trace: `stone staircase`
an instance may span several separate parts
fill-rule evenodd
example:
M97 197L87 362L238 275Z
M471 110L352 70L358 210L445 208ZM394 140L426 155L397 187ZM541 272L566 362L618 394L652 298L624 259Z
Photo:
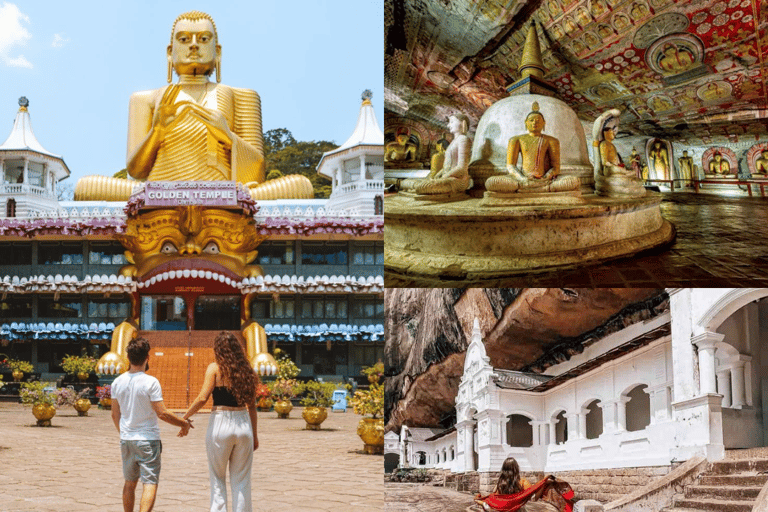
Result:
M700 476L696 483L685 487L683 495L675 497L673 507L664 509L667 512L688 512L701 511L724 512L751 512L756 498L768 480L768 448L757 448L745 450L729 450L724 460L712 463L707 471Z

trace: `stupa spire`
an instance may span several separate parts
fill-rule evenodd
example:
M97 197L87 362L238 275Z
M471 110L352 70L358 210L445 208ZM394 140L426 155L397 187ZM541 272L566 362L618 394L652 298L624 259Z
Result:
M541 53L541 49L537 31L535 21L532 21L528 31L524 45L523 52L520 64L518 68L523 78L534 76L538 78L543 78L544 70Z

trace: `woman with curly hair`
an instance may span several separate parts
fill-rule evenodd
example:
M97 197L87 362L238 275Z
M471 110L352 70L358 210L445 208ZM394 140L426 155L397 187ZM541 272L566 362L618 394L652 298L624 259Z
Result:
M215 361L208 366L200 393L183 416L185 420L193 415L213 396L213 403L206 438L206 445L211 485L211 512L227 512L226 470L229 464L232 497L232 510L236 512L251 512L251 473L253 453L258 447L255 393L259 379L246 357L243 345L232 333L222 331L214 340Z
M516 494L525 490L532 485L525 479L521 478L519 465L514 457L508 457L503 463L495 491L496 494L507 495Z

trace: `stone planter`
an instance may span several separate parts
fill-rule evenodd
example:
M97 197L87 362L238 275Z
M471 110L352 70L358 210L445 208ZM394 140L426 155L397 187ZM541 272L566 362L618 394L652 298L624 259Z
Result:
M260 398L258 402L257 401L257 406L258 410L266 412L270 411L272 407L273 403L272 399L268 397L263 397L265 398Z
M12 372L12 376L15 382L18 382L22 380L23 376L23 372L22 372L18 370L13 370Z
M289 417L289 414L293 407L293 406L290 400L280 400L274 403L274 411L278 413L278 418L285 419Z
M100 400L100 404L104 409L108 410L111 410L111 402L112 402L111 398L103 398Z
M87 416L91 405L90 399L82 398L76 401L74 405L75 410L78 412L78 416Z
M37 426L45 427L51 425L51 419L56 415L56 410L54 406L46 404L38 404L33 406L32 411L33 414L37 420Z
M368 454L383 454L384 440L384 428L383 419L379 418L362 418L358 424L357 433L365 444L364 451Z
M77 378L82 382L83 382L87 381L90 375L89 373L84 372L80 372L78 373L77 374Z
M367 378L370 384L375 384L379 382L380 378L381 377L377 374L371 374L367 376Z
M327 409L324 407L305 407L302 413L302 417L306 420L306 429L311 430L319 430L322 423L327 417Z

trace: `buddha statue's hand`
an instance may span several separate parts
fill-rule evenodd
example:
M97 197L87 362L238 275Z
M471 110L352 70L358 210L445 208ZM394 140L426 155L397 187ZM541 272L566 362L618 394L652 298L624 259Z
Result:
M178 106L176 103L176 99L180 91L180 87L177 83L167 87L162 97L155 110L152 122L153 129L162 133L164 133L177 117Z
M190 115L198 119L206 125L210 133L220 142L229 147L232 143L234 136L229 127L226 118L221 112L207 108L191 102L183 102L182 109L178 110L180 115L185 109L189 110Z

